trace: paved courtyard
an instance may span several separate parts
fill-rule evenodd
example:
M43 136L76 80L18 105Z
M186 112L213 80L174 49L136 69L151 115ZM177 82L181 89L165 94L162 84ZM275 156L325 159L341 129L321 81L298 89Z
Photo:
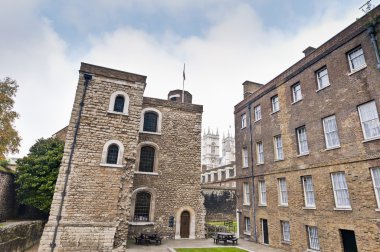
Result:
M128 250L126 251L135 252L139 252L143 251L156 252L172 251L171 248L196 248L219 247L225 247L221 244L217 245L213 243L213 239L193 240L188 240L182 239L184 240L163 240L161 245L150 245L146 246L142 245L135 245L133 241L129 241L127 246ZM240 239L239 239L237 247L245 249L251 252L283 252L283 250L275 249L262 245Z

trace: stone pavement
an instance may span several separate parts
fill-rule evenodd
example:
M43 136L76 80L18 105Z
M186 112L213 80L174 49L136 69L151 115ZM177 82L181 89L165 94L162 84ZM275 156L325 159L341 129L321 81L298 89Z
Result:
M128 241L127 250L129 252L143 252L141 251L150 252L159 252L172 251L171 248L196 248L219 247L225 247L224 245L220 244L217 245L213 243L213 239L192 240L182 239L180 240L163 240L161 245L135 245L133 241ZM245 249L251 252L283 252L283 250L276 249L266 246L247 241L245 240L239 239L237 247ZM231 244L226 246L232 246Z

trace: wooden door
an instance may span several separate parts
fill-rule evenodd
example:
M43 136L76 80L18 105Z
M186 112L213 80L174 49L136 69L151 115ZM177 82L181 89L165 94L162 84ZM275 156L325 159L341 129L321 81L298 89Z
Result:
M183 211L185 212L182 212L181 216L180 233L180 237L183 238L189 238L190 228L190 213L187 211Z

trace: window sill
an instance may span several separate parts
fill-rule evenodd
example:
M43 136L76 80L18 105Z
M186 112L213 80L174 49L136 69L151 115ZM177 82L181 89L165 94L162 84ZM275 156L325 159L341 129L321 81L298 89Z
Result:
M282 240L281 243L287 245L291 245L291 241L286 241Z
M248 168L248 166L243 166L242 169L244 169Z
M316 93L320 92L320 91L325 89L330 86L330 84L328 85L316 90Z
M274 162L277 162L284 161L284 159L275 159Z
M351 207L347 208L349 207L345 208L339 208L335 207L334 210L335 211L352 211L352 208Z
M281 111L279 110L275 111L274 111L269 114L271 115L275 114Z
M259 207L267 207L267 204L258 204Z
M316 210L316 209L315 205L314 207L302 207L303 210Z
M304 252L319 252L321 250L308 249Z
M380 212L380 208L376 208L375 210L376 212Z
M249 232L244 231L244 235L251 235L251 233Z
M311 153L310 152L306 152L308 153L305 153L297 155L297 157L300 157L307 156Z
M153 175L157 176L160 175L156 172L144 172L136 171L133 173L138 174L149 175Z
M290 104L292 105L297 103L303 100L303 98L300 99L296 101L294 101Z
M250 206L250 202L249 204L247 203L243 203L243 206Z
M240 128L242 129L242 130L246 128L246 126Z
M153 225L156 223L154 222L138 222L128 221L128 224L134 226L144 226Z
M351 72L347 75L350 76L366 68L368 66L365 64L356 69L351 70Z
M122 168L125 166L118 164L112 164L102 163L99 165L103 167L118 168Z
M264 163L257 163L256 166L264 165Z
M157 135L161 135L161 132L157 132L143 131L138 132L141 133L148 134Z
M261 121L261 117L260 119L254 121L254 123L259 122Z
M372 138L369 139L366 139L362 141L364 143L373 141L378 140L380 139L380 136Z
M334 150L335 149L339 149L342 147L340 146L336 146L334 147L326 148L325 151Z
M111 111L107 111L108 114L112 114L121 115L128 116L128 113L121 112Z
M277 206L279 207L283 207L287 208L288 206L288 204L281 204Z

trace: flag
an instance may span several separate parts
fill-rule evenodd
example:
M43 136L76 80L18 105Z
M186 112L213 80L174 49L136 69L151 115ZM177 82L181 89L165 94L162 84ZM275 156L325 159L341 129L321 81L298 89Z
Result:
M184 63L183 76L183 80L187 79L185 77L185 65Z

